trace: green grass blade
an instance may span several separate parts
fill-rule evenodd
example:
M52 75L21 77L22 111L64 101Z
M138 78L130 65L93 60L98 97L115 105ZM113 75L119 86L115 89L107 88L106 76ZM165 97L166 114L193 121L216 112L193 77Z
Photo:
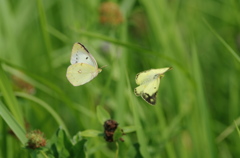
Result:
M133 91L130 85L130 82L127 74L126 73L127 80L127 84L129 100L130 107L132 111L133 115L135 130L136 128L136 133L138 140L138 141L140 145L140 151L143 157L145 158L149 158L151 157L147 149L148 149L147 140L145 136L144 129L142 126L141 121L139 114L139 107L136 105L140 105L132 98L136 97L133 95Z
M239 129L237 128L240 124L240 117L238 118L234 121L234 123L229 126L222 132L220 134L216 139L216 142L219 143L223 141L225 139L232 133L233 133L236 128L238 132L239 135Z
M75 107L73 104L60 88L50 81L40 76L34 74L21 67L15 65L5 60L0 58L0 61L6 64L6 70L11 74L17 76L23 80L31 84L35 87L39 89L49 95L53 97L56 97L55 93L62 97L56 98L65 102L66 104L67 105L75 109ZM85 107L80 107L83 108Z
M58 114L59 113L56 113L52 107L48 104L42 100L34 96L24 93L20 92L16 92L15 94L16 96L24 98L32 101L37 103L50 113L52 116L56 121L59 125L59 126L63 126L62 127L65 131L68 137L70 137L69 131L68 130L64 122Z
M26 134L25 136L25 131L19 124L12 115L6 107L2 102L1 100L0 103L0 114L1 116L5 121L11 129L21 142L23 144L25 144L27 141Z
M57 38L64 42L66 42L66 43L70 41L70 39L65 35L56 29L49 25L48 24L47 30L48 28L48 32Z
M0 63L0 77L1 75L0 82L0 88L1 94L3 97L6 103L6 104L9 108L11 112L17 121L20 125L22 127L24 127L24 123L21 109L15 96L14 96L12 88L8 78L2 67L1 61Z
M40 20L41 28L42 33L44 41L46 48L46 53L45 51L46 56L45 54L46 60L47 61L46 64L47 64L49 69L50 75L52 74L52 67L51 54L50 56L52 48L51 47L51 41L49 35L47 31L47 22L46 15L43 4L42 0L37 0L38 12Z
M226 48L233 56L239 63L240 61L240 56L228 45L230 44L226 44L228 43L215 31L207 21L207 20L203 18L203 21L211 31L217 38Z
M168 61L177 65L182 68L183 67L181 63L177 60L167 55L161 54L163 53L159 54L158 52L151 50L148 48L143 47L136 44L133 44L129 42L124 42L117 39L94 32L90 32L81 30L73 30L78 33L82 36L86 36L87 37L99 39L121 46L125 48L127 48L135 50L139 53L142 53L148 56L150 55L157 54L159 58L164 59ZM58 38L61 40L66 40L66 37L57 30L49 26L49 30L48 28L49 33Z
M168 61L173 61L173 62L178 64L180 63L176 60L166 55L160 54L159 55L158 52L153 51L148 48L143 47L138 45L127 42L124 42L108 36L105 36L101 34L93 32L89 32L80 30L77 30L75 31L84 36L85 36L93 38L95 38L110 42L117 45L122 46L125 48L133 49L134 50L139 51L139 53L145 53L147 55L158 54L158 56L163 59L170 60Z
M234 121L235 127L238 133L239 137L240 137L240 131L238 126L240 125L235 122L237 121Z
M196 133L195 132L193 138L197 143L198 141L196 149L199 154L204 157L210 157L208 158L214 157L215 149L213 145L213 140L211 130L211 125L208 108L203 87L202 74L201 70L201 66L199 62L198 56L195 44L192 44L193 60L192 58L193 72L193 77L196 83L196 95L195 102L196 106L194 112L193 111L192 128ZM201 138L199 138L199 135L201 135Z
M75 31L77 32L84 36L92 37L107 41L121 46L137 50L142 51L149 52L151 51L143 47L137 45L131 44L124 42L118 40L110 37L109 36L105 36L98 33L94 33L86 31L78 30Z

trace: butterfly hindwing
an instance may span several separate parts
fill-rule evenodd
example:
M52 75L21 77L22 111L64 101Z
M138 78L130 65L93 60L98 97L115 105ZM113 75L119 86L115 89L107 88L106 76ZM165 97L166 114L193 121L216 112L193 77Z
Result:
M155 105L156 103L156 95L158 91L158 88L160 84L160 78L156 78L158 79L155 79L149 82L143 84L135 88L135 93L138 97L140 95L145 101L152 105Z
M77 63L69 66L67 70L67 78L72 85L77 86L82 85L88 82L98 75L98 71L96 71L95 67L92 66L84 63Z
M142 94L142 98L147 102L152 105L155 105L156 103L156 96L157 92L155 93L151 96L149 94L145 93Z
M136 96L140 96L145 88L147 86L145 85L141 85L137 87L134 89L134 92Z

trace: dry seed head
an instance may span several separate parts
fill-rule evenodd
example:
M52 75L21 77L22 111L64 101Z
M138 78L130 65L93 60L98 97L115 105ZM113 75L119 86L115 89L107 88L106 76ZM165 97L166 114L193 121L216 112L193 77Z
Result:
M34 130L32 131L28 133L27 133L26 137L28 138L27 147L33 149L40 148L46 146L46 139L44 138L44 134L39 130Z
M102 3L99 10L100 16L100 23L105 24L111 25L112 26L116 26L122 23L123 22L123 18L119 7L118 4L117 4L113 2L106 2Z

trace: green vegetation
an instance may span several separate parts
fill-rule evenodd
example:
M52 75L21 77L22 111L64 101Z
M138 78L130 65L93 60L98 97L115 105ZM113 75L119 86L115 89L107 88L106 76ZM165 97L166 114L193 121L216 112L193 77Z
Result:
M240 139L239 127L240 123L240 19L240 2L236 0L186 0L182 1L172 0L130 0L114 1L115 5L95 0L80 0L76 1L58 0L38 0L34 1L24 0L0 0L0 7L0 158L31 157L69 157L110 158L114 157L175 158L227 158L240 157L239 143ZM99 67L107 65L99 75L90 82L84 85L75 87L70 84L66 77L66 70L70 64L70 55L72 47L75 42L81 42L97 60ZM161 68L170 66L174 68L162 77L157 98L157 104L153 106L149 105L141 98L135 96L133 91L136 86L135 75L142 71L154 68ZM25 147L27 143L26 133L37 129L44 133L47 140L46 147L33 150ZM113 119L119 123L119 128L113 138L123 138L124 142L118 141L110 143L105 141L103 123L107 119ZM121 128L126 135L121 136Z

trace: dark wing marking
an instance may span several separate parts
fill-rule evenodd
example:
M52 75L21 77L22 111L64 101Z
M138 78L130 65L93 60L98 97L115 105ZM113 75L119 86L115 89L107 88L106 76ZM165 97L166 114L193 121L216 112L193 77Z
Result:
M146 93L142 93L142 95L141 95L143 99L147 102L152 105L155 105L156 103L156 97L157 93L158 92L154 93L150 96L150 95Z
M78 42L77 43L83 47L83 49L89 53L89 52L84 45Z

